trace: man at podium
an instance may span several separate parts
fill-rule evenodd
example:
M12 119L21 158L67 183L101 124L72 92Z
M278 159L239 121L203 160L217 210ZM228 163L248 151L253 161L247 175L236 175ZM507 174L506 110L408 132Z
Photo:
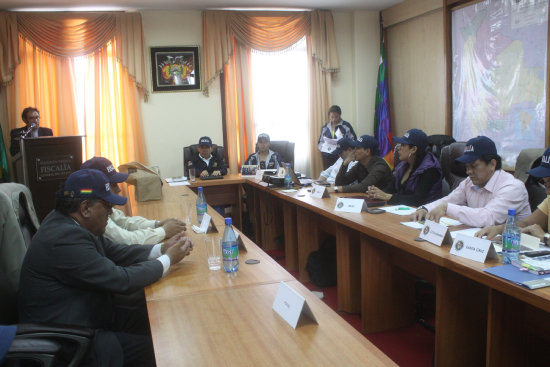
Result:
M11 140L10 147L10 152L12 156L13 156L20 152L20 142L21 138L26 138L48 136L53 136L53 133L51 129L39 126L40 124L40 115L38 109L32 107L28 107L23 110L21 115L22 119L26 126L24 127L18 128L11 130L10 135Z

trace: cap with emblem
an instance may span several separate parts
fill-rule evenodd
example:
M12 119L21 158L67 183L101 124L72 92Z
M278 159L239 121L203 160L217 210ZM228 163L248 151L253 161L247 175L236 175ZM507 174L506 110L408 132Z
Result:
M544 153L542 156L541 160L541 164L539 166L527 171L527 174L531 175L537 178L539 178L550 177L550 148L548 148Z
M419 151L424 151L428 145L428 138L426 134L422 130L416 129L410 129L405 133L403 137L394 137L393 140L396 143L416 146Z
M110 181L104 173L95 169L82 169L72 173L67 179L62 189L58 191L57 196L63 198L99 198L115 205L124 205L127 200L125 197L117 195L111 192L110 187Z
M355 143L355 148L371 149L371 151L376 152L378 151L378 142L373 136L367 135L361 135L363 136L359 137Z
M458 163L468 164L473 162L485 155L496 155L497 153L496 147L494 142L489 138L485 136L478 136L467 141L465 147L464 154L455 160Z
M108 178L110 182L115 183L120 183L126 181L129 175L125 173L117 172L113 165L111 161L103 157L93 157L87 161L82 164L81 169L95 169L100 171L104 173Z
M212 146L212 141L209 137L205 136L204 136L200 138L198 144L200 146Z
M356 147L356 143L353 139L345 137L342 138L337 141L337 146L333 153L337 155L338 155L347 150L350 148L354 148Z

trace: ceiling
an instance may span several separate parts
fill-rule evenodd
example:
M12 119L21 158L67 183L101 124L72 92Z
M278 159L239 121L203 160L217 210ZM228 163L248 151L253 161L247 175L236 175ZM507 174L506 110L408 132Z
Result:
M15 11L29 10L36 11L61 11L68 10L91 11L142 10L192 10L233 8L266 8L319 9L342 10L380 10L388 8L404 0L282 0L0 0L0 9Z

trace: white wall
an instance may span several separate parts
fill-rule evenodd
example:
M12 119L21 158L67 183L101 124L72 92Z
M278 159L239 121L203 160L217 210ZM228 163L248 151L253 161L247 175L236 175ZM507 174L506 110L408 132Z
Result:
M216 142L223 142L221 107L221 99L219 81L215 81L209 90L210 97L205 97L201 92L151 93L148 103L142 103L143 126L148 164L160 166L162 176L167 177L183 174L182 147L196 143L201 135L208 135ZM339 104L343 111L343 118L350 122L358 134L372 134L375 94L379 55L378 12L370 11L357 11L353 12L333 12L341 71L333 78L332 93L333 99L332 104ZM147 62L150 63L149 48L157 46L202 45L202 19L200 11L143 11L142 18L147 53Z
M201 136L205 135L210 136L215 143L223 143L221 112L221 100L219 82L214 82L209 90L209 97L204 96L201 91L187 92L151 93L148 102L142 104L142 112L143 126L148 164L160 166L162 176L166 177L179 175L183 175L183 147L192 144L196 144ZM198 45L202 46L202 17L200 11L143 11L142 16L144 34L147 51L147 59L150 84L151 82L149 48L159 46L177 46Z

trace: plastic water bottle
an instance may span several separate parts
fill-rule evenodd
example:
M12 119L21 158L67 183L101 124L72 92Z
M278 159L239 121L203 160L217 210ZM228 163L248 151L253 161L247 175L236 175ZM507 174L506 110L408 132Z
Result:
M205 197L203 191L203 187L198 187L198 195L196 201L196 207L198 224L200 225L202 221L204 215L207 211L207 205Z
M292 177L290 173L290 163L286 163L286 166L284 178L284 186L287 188L292 188L293 186L293 182Z
M236 236L233 230L232 225L232 218L225 218L225 228L224 233L222 239L222 251L223 267L225 272L229 273L236 272L238 268L239 264L238 257L238 246Z
M516 209L508 209L508 217L502 236L502 243L503 247L502 254L502 258L504 263L509 264L514 260L519 260L520 244L520 238L521 234L516 220Z

